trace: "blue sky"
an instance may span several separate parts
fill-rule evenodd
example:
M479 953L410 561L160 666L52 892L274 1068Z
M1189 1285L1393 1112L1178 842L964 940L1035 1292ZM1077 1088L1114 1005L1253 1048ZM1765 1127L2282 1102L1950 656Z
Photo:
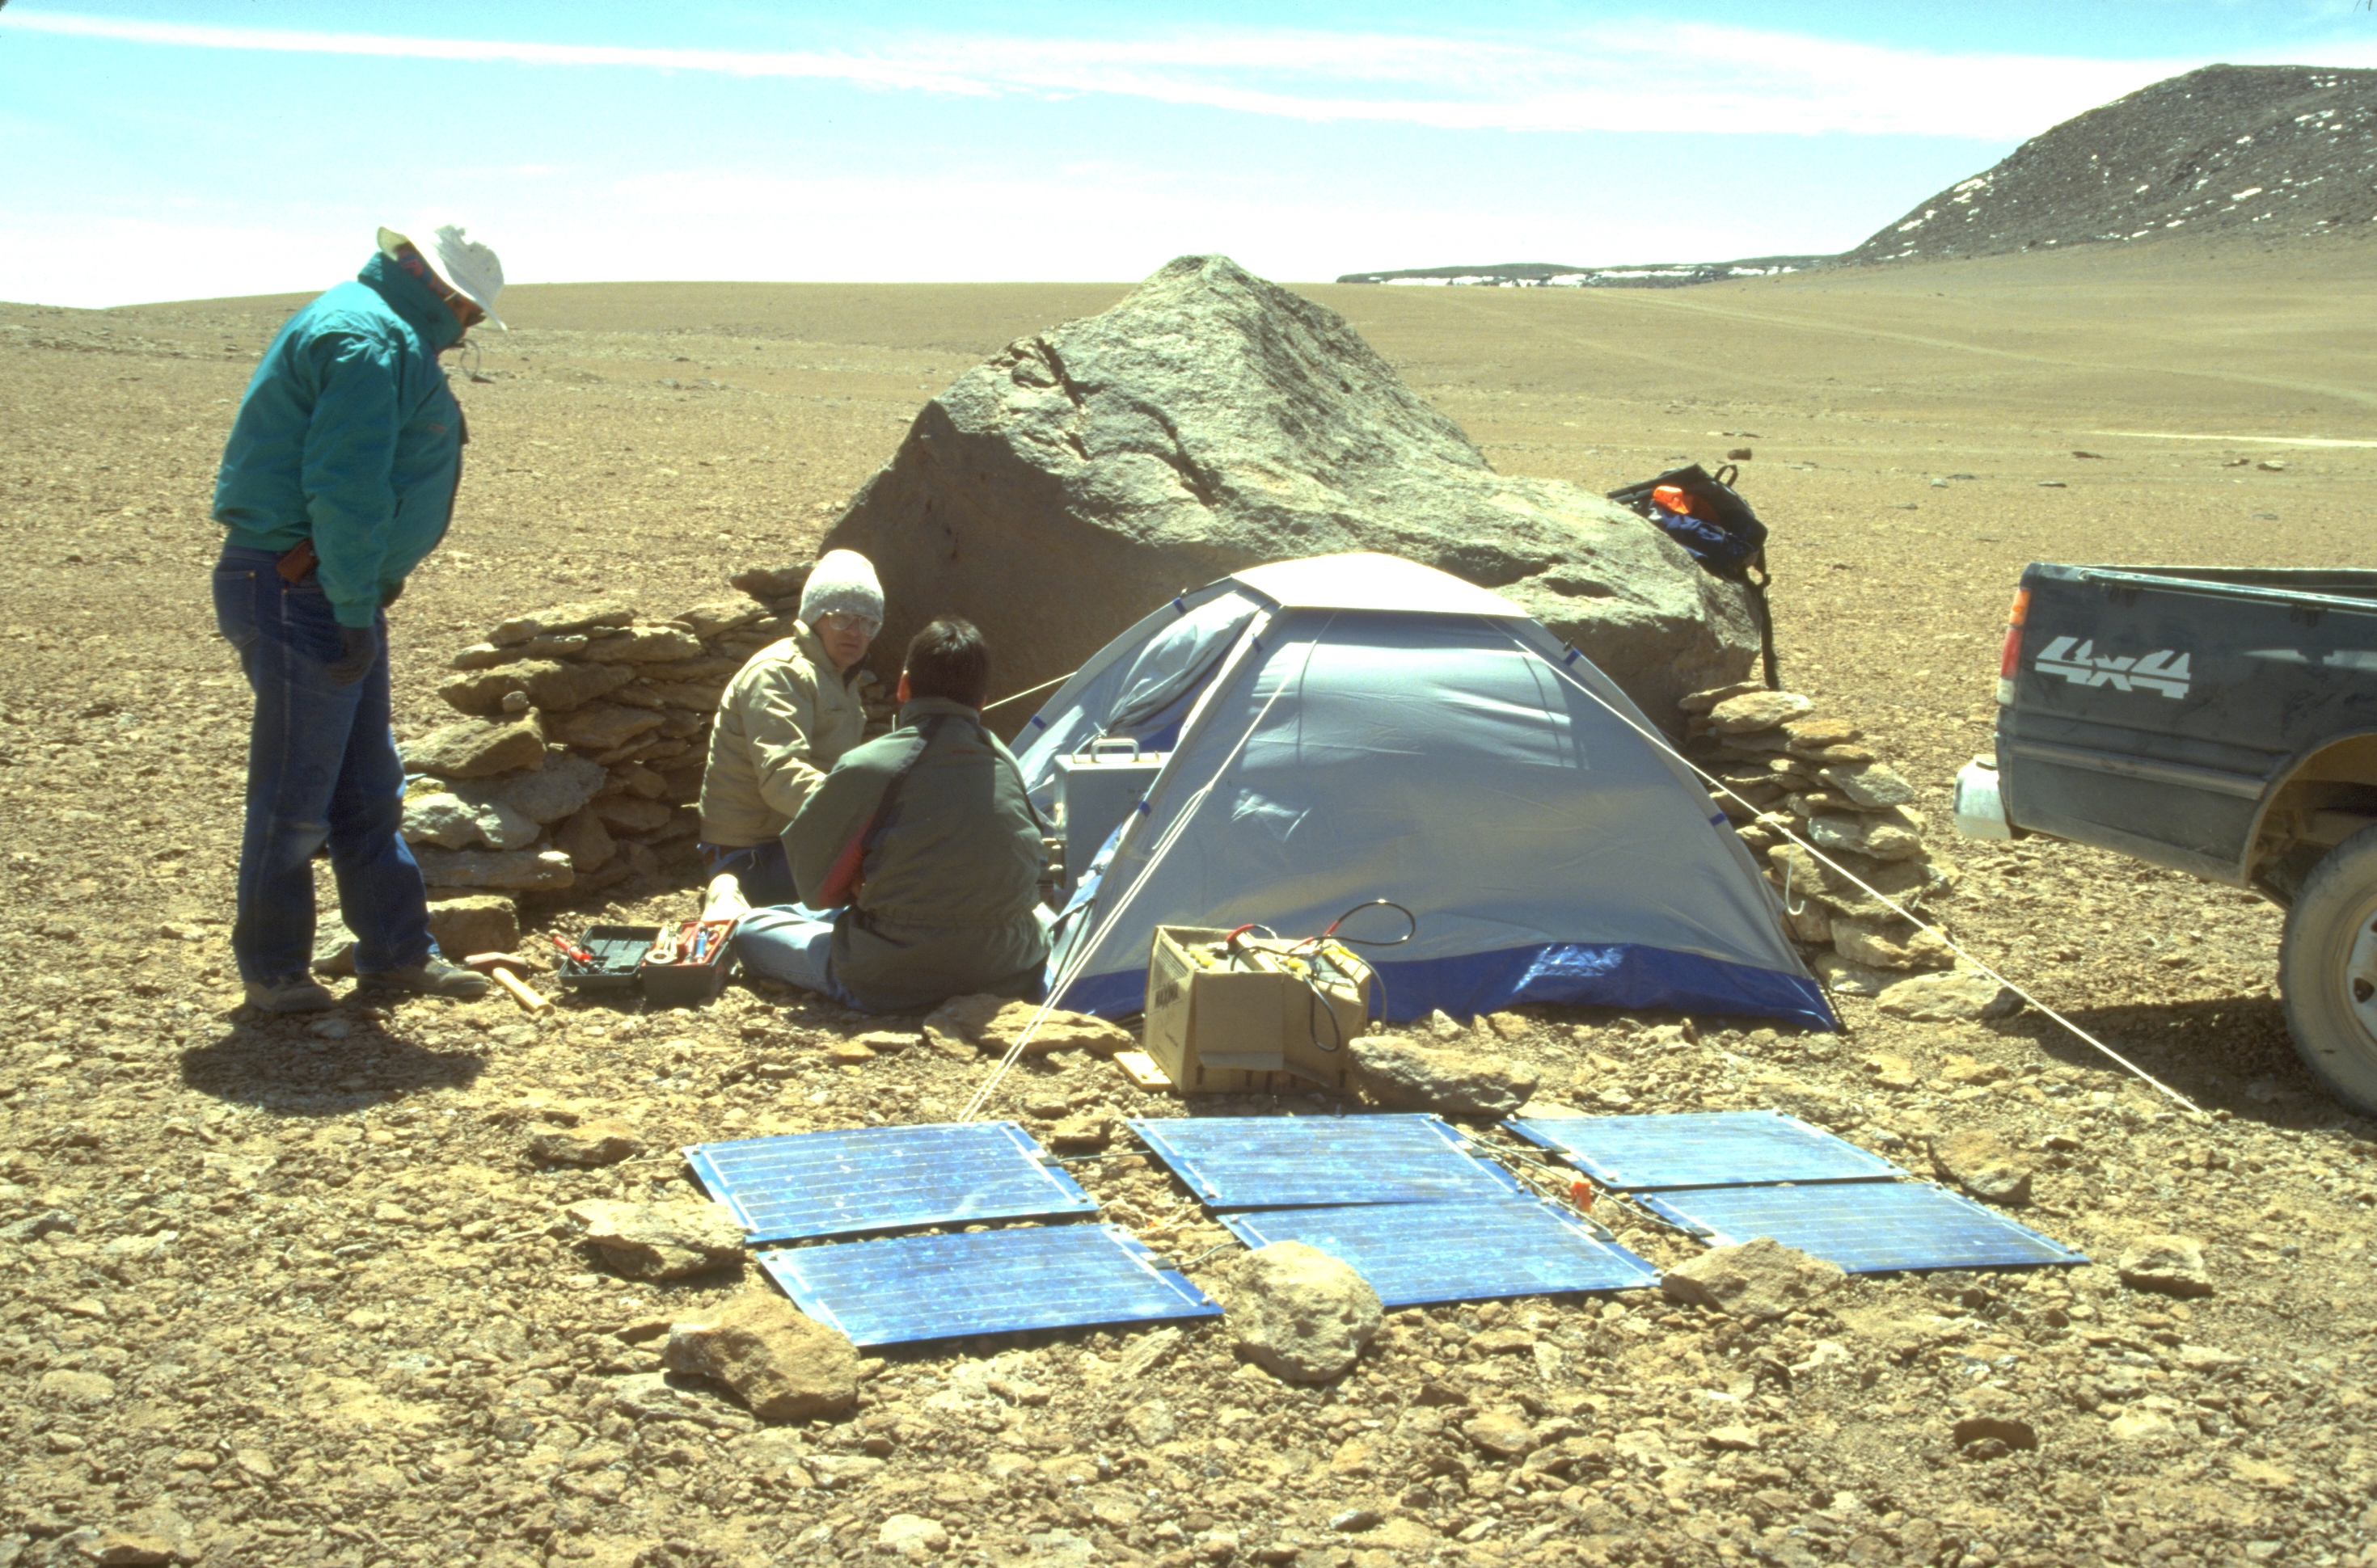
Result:
M1141 277L1175 254L1218 249L1277 279L1318 279L1353 269L1516 260L1591 264L1841 249L2060 120L2164 77L2214 61L2377 66L2377 17L2354 0L2071 0L1949 6L1506 3L1488 8L1401 4L950 5L861 11L845 5L405 0L0 0L0 300L86 305L320 288L354 269L378 221L451 212L501 249L511 279L1117 279Z

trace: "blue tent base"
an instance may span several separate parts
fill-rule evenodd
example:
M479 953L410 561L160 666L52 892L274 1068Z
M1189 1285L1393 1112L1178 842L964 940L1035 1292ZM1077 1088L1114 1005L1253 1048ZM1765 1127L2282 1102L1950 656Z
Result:
M1632 944L1547 944L1448 957L1398 962L1375 954L1384 1018L1392 1023L1422 1018L1438 1008L1455 1017L1469 1017L1527 1003L1770 1018L1831 1032L1839 1026L1820 984L1811 978ZM1057 1001L1065 1008L1108 1017L1126 1016L1144 1009L1146 975L1143 968L1081 977Z

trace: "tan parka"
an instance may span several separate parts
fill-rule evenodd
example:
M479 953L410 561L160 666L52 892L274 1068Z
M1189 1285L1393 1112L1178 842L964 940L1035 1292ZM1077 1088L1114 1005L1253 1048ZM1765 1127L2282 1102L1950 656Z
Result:
M723 692L711 731L699 800L702 841L733 849L776 839L842 755L863 742L866 717L854 683L856 666L847 676L837 671L814 632L796 622L794 635L756 652Z

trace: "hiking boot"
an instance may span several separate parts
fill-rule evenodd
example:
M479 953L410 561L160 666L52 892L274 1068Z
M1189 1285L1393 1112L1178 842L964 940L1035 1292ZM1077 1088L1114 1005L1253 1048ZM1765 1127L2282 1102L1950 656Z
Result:
M400 992L460 1000L475 1000L486 995L491 983L484 974L450 962L434 953L421 964L394 969L362 973L358 975L359 989L376 992Z
M307 976L301 975L278 981L246 981L244 988L245 1003L268 1013L283 1014L326 1010L337 1006L338 999L328 988Z

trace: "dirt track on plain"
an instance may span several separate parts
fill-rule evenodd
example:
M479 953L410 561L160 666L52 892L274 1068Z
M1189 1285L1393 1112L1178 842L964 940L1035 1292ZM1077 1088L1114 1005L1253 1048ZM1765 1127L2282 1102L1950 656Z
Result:
M884 1359L855 1422L769 1430L716 1398L655 1403L650 1348L618 1331L760 1283L756 1270L657 1288L617 1280L551 1228L574 1198L686 1191L675 1146L707 1137L954 1115L985 1069L913 1051L848 1068L825 1063L822 1040L900 1026L740 991L699 1015L571 1008L540 1029L502 1002L342 1012L343 1033L241 1016L227 949L246 696L207 606L209 484L234 402L287 299L72 312L0 305L0 514L18 543L0 582L0 807L9 817L1 921L18 976L0 1060L0 1562L87 1561L85 1530L132 1530L207 1563L719 1563L865 1559L890 1514L941 1519L957 1560L1404 1562L2323 1562L2370 1561L2372 1126L2325 1101L2289 1053L2270 986L2279 913L2248 896L2062 845L1942 846L1965 869L1952 929L2220 1118L2192 1124L2030 1012L1997 1026L1915 1026L1845 1003L1850 1035L1828 1039L1714 1019L1680 1048L1600 1016L1546 1013L1507 1042L1571 1101L1619 1091L1642 1109L1782 1104L1925 1171L1929 1140L1981 1126L2036 1154L2034 1223L2098 1258L2072 1274L1857 1281L1817 1313L1755 1330L1646 1299L1542 1301L1399 1314L1362 1370L1326 1393L1284 1389L1235 1360L1220 1327L1133 1372L1128 1335L1055 1336ZM1987 740L1997 640L2025 561L2368 565L2372 448L2288 443L2377 440L2377 327L2367 242L2305 250L2095 252L1636 293L1316 287L1505 469L1610 486L1748 445L1741 486L1770 523L1786 683L1866 730L1943 821L1948 778ZM457 528L395 614L400 729L433 723L443 660L509 610L615 591L663 613L718 595L728 569L802 554L933 389L1006 340L1118 298L1109 287L632 286L517 289L464 396L475 438ZM603 1171L538 1168L524 1130L575 1105L627 1114L651 1152ZM2108 1265L2130 1236L2169 1229L2204 1241L2216 1292L2189 1304L2125 1290ZM1025 1075L1000 1113L1153 1110L1105 1064L1076 1060ZM1576 1458L1533 1470L1461 1438L1465 1408L1518 1408ZM2037 1452L1966 1458L1948 1434L1982 1386L2037 1427ZM1081 1168L1093 1193L1153 1217L1183 1193L1127 1158ZM543 929L682 906L682 892L644 885L598 907L545 909ZM1910 1062L1916 1087L1885 1087L1866 1057ZM1166 1239L1184 1260L1224 1240L1208 1226ZM1621 1233L1657 1262L1683 1253L1640 1225ZM1744 1423L1755 1451L1713 1449L1709 1431ZM1499 1326L1533 1357L1471 1343Z

